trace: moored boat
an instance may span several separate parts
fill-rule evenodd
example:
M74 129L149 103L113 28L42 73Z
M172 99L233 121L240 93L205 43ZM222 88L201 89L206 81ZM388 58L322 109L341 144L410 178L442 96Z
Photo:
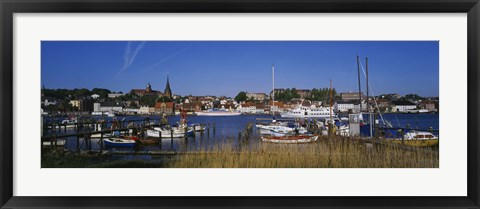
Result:
M318 135L287 135L283 136L261 136L262 142L279 143L290 144L307 143L314 142L318 139Z
M429 140L438 139L438 137L429 132L423 131L410 131L405 134L404 137L407 140Z
M56 144L55 141L43 141L42 144L43 147L48 147L52 146L52 142L53 144L53 146L62 147L65 145L66 141L65 139L57 139Z
M136 143L136 141L132 139L113 138L106 138L104 139L103 139L105 146L118 147L134 147Z
M192 129L196 132L200 132L205 130L205 125L199 124L193 123L195 124L190 124L189 129Z

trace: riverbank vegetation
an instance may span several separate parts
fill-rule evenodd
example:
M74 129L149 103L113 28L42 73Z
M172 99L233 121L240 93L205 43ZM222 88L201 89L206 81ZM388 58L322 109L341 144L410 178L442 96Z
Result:
M252 143L245 142L237 143L235 139L220 143L214 143L201 151L180 152L176 155L158 156L155 161L113 159L107 155L84 156L72 154L60 156L65 154L47 154L42 157L42 168L55 167L96 167L107 168L111 167L120 168L151 168L155 167L164 168L439 168L439 160L438 146L430 147L407 147L393 143L371 143L348 139L323 139L315 143L305 144L286 144Z

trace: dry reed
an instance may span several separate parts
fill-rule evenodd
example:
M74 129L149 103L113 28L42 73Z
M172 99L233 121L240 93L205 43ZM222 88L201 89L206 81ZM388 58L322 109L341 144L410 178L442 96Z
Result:
M211 146L196 152L186 152L167 162L163 167L182 168L439 168L439 160L438 147L430 148L425 148L413 147L406 149L400 145L390 143L386 144L368 143L362 141L343 138L327 139L324 138L314 143L304 144L291 144L249 143L243 140L242 143L237 143L236 140L228 139L224 142L220 143L215 143Z

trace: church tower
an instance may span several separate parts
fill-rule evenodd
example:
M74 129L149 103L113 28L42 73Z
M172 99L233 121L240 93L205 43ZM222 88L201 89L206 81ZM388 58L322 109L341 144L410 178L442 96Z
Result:
M146 87L146 93L151 93L152 91L150 83L148 83Z
M171 88L170 87L168 73L167 75L167 81L164 93L164 96L168 96L166 97L172 98L173 95L172 94Z

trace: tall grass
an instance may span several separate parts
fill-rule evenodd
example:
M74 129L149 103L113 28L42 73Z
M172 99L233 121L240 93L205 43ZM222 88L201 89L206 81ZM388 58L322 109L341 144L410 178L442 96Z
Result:
M221 143L215 143L202 151L196 152L186 152L168 161L163 166L175 168L439 168L439 160L438 147L434 148L418 148L404 149L400 145L392 144L374 144L343 138L336 138L334 139L320 139L317 143L301 144L283 144L261 143L250 144L246 143L237 143L233 140Z

